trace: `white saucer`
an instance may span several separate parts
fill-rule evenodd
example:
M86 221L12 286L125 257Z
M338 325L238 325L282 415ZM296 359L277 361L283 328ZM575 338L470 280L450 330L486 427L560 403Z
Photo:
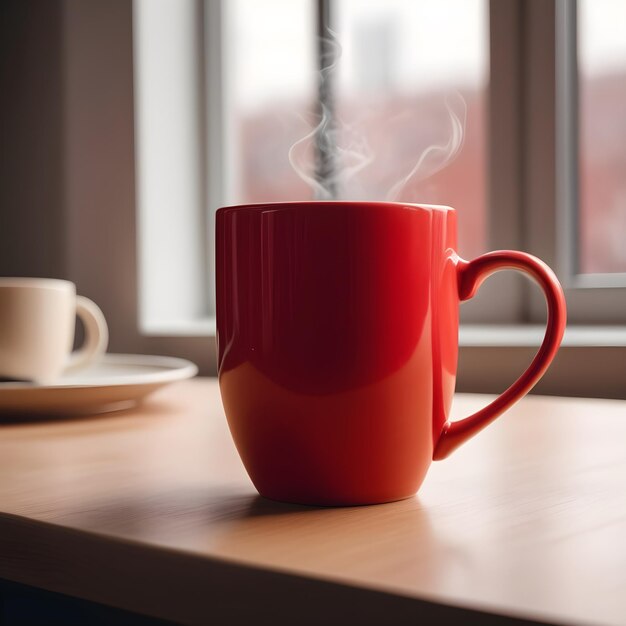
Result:
M64 375L52 384L45 385L23 382L0 382L0 414L6 416L11 414L37 416L63 416L92 414L124 409L134 406L148 394L169 383L193 377L198 372L195 364L183 359L169 357L141 355L105 354L99 362L79 371Z

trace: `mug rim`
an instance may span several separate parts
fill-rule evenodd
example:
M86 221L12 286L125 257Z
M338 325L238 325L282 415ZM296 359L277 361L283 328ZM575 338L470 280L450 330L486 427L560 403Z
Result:
M75 283L63 279L51 278L25 277L0 277L0 289L5 288L32 289L48 289L60 291L75 291Z
M216 213L227 212L242 210L255 210L259 211L268 210L272 211L287 210L293 210L303 208L327 208L331 206L338 208L349 209L390 209L423 210L429 212L435 211L448 212L456 212L451 206L420 203L393 202L383 201L315 200L306 200L304 201L287 201L269 202L247 203L235 205L229 205L218 208Z

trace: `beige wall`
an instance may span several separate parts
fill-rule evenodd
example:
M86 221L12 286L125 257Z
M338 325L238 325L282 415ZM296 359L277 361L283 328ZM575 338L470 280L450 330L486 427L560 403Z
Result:
M63 113L62 5L57 2L20 2L15 0L0 3L0 274L9 275L66 276L63 243L64 202Z

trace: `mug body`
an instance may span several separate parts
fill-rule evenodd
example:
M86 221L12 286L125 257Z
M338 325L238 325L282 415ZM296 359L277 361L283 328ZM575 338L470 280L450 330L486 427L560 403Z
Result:
M226 207L218 210L216 220L218 379L229 427L244 464L258 492L271 499L309 504L343 505L385 502L413 496L422 482L433 456L434 433L440 433L452 399L457 363L458 301L454 263L456 236L455 212L447 207L371 202L303 202Z
M73 344L75 321L76 297L74 284L65 280L30 278L0 278L0 377L10 379L32 381L43 383L53 380L60 374L65 366Z

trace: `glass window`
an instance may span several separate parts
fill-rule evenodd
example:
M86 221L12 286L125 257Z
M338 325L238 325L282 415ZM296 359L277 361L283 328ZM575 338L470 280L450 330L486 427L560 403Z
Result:
M225 39L225 79L228 90L226 120L231 136L227 136L232 154L229 171L233 195L226 200L230 203L300 200L313 199L312 189L293 169L288 158L291 145L309 132L315 111L316 77L315 39L316 35L314 0L229 0L225 5L229 34Z
M459 211L460 253L470 258L486 250L486 153L485 105L488 76L488 0L335 0L330 3L330 20L324 64L332 66L322 74L329 100L327 132L322 142L313 132L320 121L317 99L319 78L317 4L314 0L236 0L228 3L230 29L227 77L231 91L229 113L235 148L232 160L233 202L299 200L320 197L320 189L316 187L316 162L319 182L320 144L333 153L331 179L323 182L339 199L390 200L453 205Z
M578 233L579 249L577 270L581 273L603 273L626 272L626 38L623 33L626 22L626 0L579 0L578 8L579 122L580 126L579 145L579 212Z

